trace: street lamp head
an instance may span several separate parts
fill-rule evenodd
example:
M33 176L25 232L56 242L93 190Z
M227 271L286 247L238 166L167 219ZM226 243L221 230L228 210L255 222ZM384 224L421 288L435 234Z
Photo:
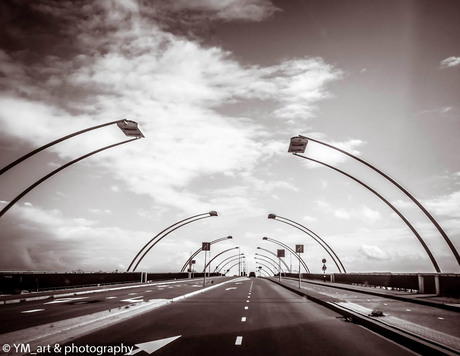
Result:
M261 247L257 247L257 249L261 249Z
M215 211L210 211L209 214L211 216L218 216L218 213Z
M276 214L272 214L272 213L268 215L268 219L276 219L277 215L276 217Z
M138 126L138 123L134 121L124 119L117 122L118 127L119 127L124 134L129 137L141 138L145 137L140 130Z
M228 236L227 239L232 239L232 236Z
M263 240L268 240L268 237L263 237Z
M290 153L304 153L309 140L305 137L301 136L295 136L297 137L292 137L290 140L290 145L288 151Z

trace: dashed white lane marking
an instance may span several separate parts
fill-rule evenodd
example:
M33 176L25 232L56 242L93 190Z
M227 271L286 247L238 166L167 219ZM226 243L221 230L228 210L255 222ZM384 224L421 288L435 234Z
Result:
M42 311L46 309L31 309L33 310L29 310L21 311L21 313L32 313Z
M406 309L406 311L410 312L411 310L410 309Z
M235 345L241 345L242 343L243 337L241 336L237 336L235 343Z
M110 297L106 297L105 299L115 299L118 297L112 296L108 296Z
M237 287L230 287L225 289L226 291L230 290L237 289Z
M251 301L248 300L245 302L249 303Z
M436 319L443 320L445 319L443 317L439 317Z
M244 309L247 310L248 310L249 307L247 306L246 305Z
M139 294L135 292L127 294L130 296Z
M242 317L241 321L244 322L246 322L246 317Z

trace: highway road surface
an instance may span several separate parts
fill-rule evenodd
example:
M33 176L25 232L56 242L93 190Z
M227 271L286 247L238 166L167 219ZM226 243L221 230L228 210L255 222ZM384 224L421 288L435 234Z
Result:
M395 355L415 355L412 352L360 326L345 320L338 314L291 292L268 280L260 278L240 278L184 300L175 302L91 333L64 344L59 354L63 355L65 349L67 355L93 355L103 351L107 354L113 354L113 347L123 347L123 353L117 354L156 355L264 355Z

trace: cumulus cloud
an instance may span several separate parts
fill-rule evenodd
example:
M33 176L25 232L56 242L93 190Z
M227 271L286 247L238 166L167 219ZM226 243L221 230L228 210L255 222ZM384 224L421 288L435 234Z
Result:
M222 172L229 174L250 171L266 157L279 152L279 145L261 145L260 140L271 135L261 124L248 117L228 117L217 110L221 105L237 104L254 99L270 101L276 105L275 116L290 120L308 118L314 110L316 102L327 97L326 83L340 78L341 72L318 58L298 58L265 67L240 65L229 53L217 47L206 47L196 41L172 34L162 29L149 17L143 16L145 10L115 2L112 7L101 3L88 3L83 8L35 4L36 11L65 19L64 24L71 21L82 30L75 38L73 51L79 53L71 57L45 54L41 60L30 64L30 71L11 55L3 53L0 59L8 69L0 79L9 92L0 99L0 121L8 136L25 138L34 145L54 139L57 132L71 132L84 127L124 117L138 121L148 139L124 148L124 155L102 154L94 158L117 178L124 180L133 192L150 195L161 203L174 204L180 201L181 206L198 206L207 204L200 197L190 192L185 194L182 189L197 178ZM258 8L265 14L275 10L267 1L213 2L174 2L177 10L205 8L216 13L228 14L233 4L242 9ZM90 136L80 140L78 145L64 145L54 148L59 155L69 157L90 151L95 144ZM97 144L113 142L113 132L98 133ZM97 17L78 17L83 13L98 13ZM9 118L12 114L19 118L14 125ZM72 31L63 25L62 34ZM40 87L36 84L40 76Z
M388 260L389 258L388 254L380 248L378 246L374 246L368 245L363 244L360 249L360 252L369 259L372 260Z
M167 1L160 1L156 4L164 11L168 11L176 14L176 16L186 12L188 16L192 16L214 20L231 21L239 20L246 21L261 21L273 15L275 12L280 11L271 1L263 0L224 0L220 1L210 0L178 0L173 2Z
M440 68L443 69L458 66L460 65L460 57L452 56L445 59L440 62Z

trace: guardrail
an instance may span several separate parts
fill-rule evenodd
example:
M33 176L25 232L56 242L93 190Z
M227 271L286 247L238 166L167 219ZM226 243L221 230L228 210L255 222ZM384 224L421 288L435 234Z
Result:
M460 274L436 273L418 273L404 274L382 273L345 273L323 274L314 274L302 273L302 279L319 280L347 284L366 286L380 288L411 291L421 294L433 294L448 297L460 298ZM298 277L299 274L291 273L284 274L289 277Z
M186 279L191 277L189 273L158 273L136 272L105 272L83 273L33 272L0 272L0 293L7 294L17 294L24 291L33 292L52 290L75 288L98 286L115 284L138 283L150 281L181 279ZM194 278L198 278L203 277L203 273L194 273ZM218 273L211 273L210 276L218 276Z

